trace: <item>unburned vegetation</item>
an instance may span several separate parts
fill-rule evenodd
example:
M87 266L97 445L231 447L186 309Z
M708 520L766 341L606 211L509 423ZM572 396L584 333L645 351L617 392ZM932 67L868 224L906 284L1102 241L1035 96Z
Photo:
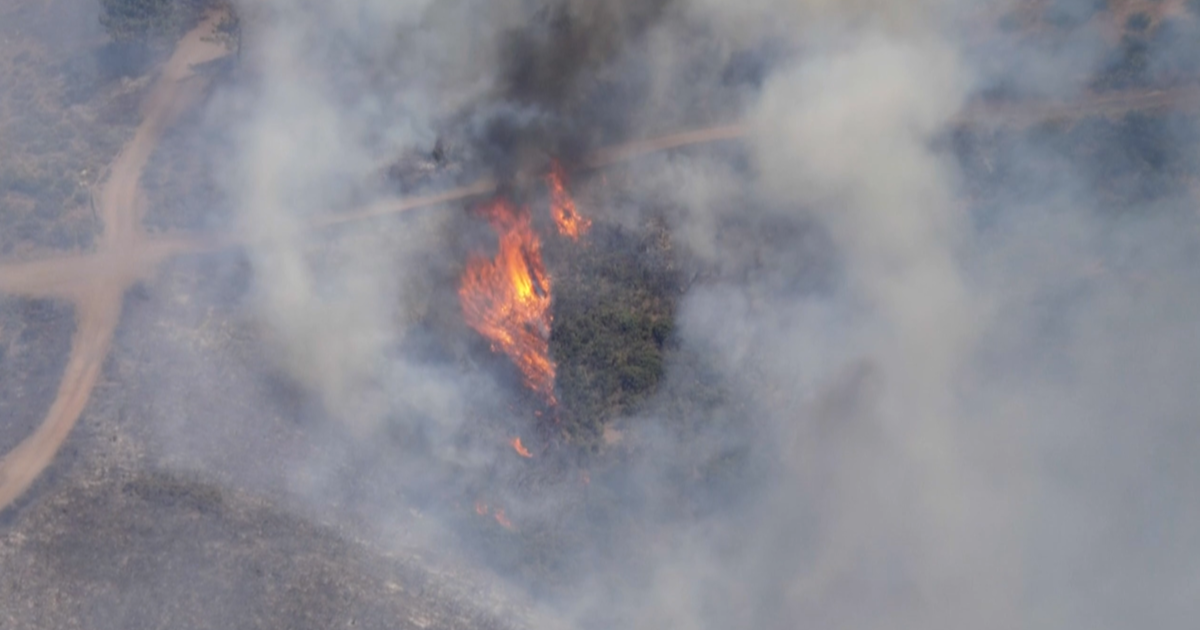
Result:
M637 412L640 404L654 391L664 371L665 358L671 338L680 280L664 224L649 224L641 231L631 231L616 225L599 224L581 245L562 240L550 245L550 252L562 261L555 298L551 350L558 363L558 387L563 407L561 416L566 432L579 444L595 447L607 421Z

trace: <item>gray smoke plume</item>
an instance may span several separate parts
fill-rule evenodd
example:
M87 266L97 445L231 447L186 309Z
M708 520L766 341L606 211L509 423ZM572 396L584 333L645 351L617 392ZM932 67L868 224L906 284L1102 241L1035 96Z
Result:
M207 115L231 123L235 148L221 179L251 246L253 313L269 344L272 365L315 400L328 420L305 459L285 464L286 491L323 518L353 522L377 537L486 562L564 622L578 627L1065 628L1186 627L1200 610L1194 415L1200 352L1194 202L1185 186L1154 188L1112 170L1195 163L1190 121L1059 124L1025 129L1024 123L964 124L969 103L1087 99L1105 62L1105 30L1082 3L1053 3L1060 34L1038 40L1022 6L988 8L971 2L691 1L355 1L331 3L264 0L242 3L246 48L236 81L216 96ZM537 197L518 176L559 156L574 168L601 147L692 126L744 123L744 140L645 156L603 174L579 172L579 199L620 199L583 209L600 222L632 230L662 218L685 275L674 328L676 348L651 402L611 424L622 444L596 456L589 488L581 490L573 456L548 454L533 473L496 444L534 422L509 373L481 364L479 343L457 316L455 284L469 250L492 247L488 230L456 203L322 232L308 229L313 219L398 194L378 176L400 154L454 165L404 183L403 195L425 194L493 176L519 200ZM454 515L485 494L536 534L501 542L461 525ZM1179 37L1151 44L1141 79L1178 75L1192 49Z

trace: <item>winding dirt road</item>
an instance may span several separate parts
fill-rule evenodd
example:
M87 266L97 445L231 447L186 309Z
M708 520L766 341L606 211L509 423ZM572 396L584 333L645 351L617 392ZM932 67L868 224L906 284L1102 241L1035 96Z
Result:
M25 492L50 463L84 410L99 376L120 319L124 294L134 283L151 275L162 262L177 254L245 245L245 240L235 235L189 238L148 237L142 226L145 200L140 185L142 171L165 129L200 98L209 78L192 73L192 67L229 54L223 45L208 40L221 16L214 13L181 40L143 105L143 121L130 141L114 161L98 202L104 229L94 252L0 265L0 293L24 297L58 299L73 303L76 313L76 330L64 375L54 402L38 429L0 460L0 512ZM1092 116L1115 116L1138 110L1200 109L1200 88L1182 88L1175 90L1098 95L1077 103L1030 103L970 106L954 122L954 126L995 125L1024 126L1047 120L1072 120ZM704 143L742 139L751 131L749 125L731 124L631 142L597 151L583 162L585 168L600 168L651 153ZM314 230L490 194L496 190L496 181L485 178L467 186L428 196L385 200L359 210L331 215L310 224Z
M148 240L143 229L144 197L140 185L141 173L165 129L202 94L208 79L192 73L191 67L227 55L225 46L205 39L213 33L221 15L214 13L181 40L143 105L143 122L115 160L97 203L104 228L94 253L0 266L0 292L16 296L62 299L75 306L76 330L64 375L54 402L40 427L0 461L0 511L25 492L52 460L82 413L95 386L119 322L125 292L135 282L151 274L162 260L188 247L183 241Z

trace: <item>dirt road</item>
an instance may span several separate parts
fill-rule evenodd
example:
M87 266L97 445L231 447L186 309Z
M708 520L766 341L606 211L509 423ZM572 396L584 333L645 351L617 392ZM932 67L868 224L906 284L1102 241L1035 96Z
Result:
M1115 117L1137 111L1142 112L1169 110L1191 111L1200 108L1200 87L1182 87L1164 90L1136 90L1094 94L1080 101L1060 102L1021 102L969 105L955 121L956 126L1009 126L1024 127L1045 122L1068 122L1091 117Z
M1115 117L1136 111L1180 110L1187 111L1200 109L1200 88L1186 87L1167 90L1145 90L1096 94L1079 101L1045 102L982 103L969 105L950 123L952 127L996 126L1025 127L1045 122L1069 122L1090 117ZM735 123L685 131L649 139L633 141L601 149L586 157L582 165L587 168L598 169L653 153L701 144L742 139L751 133L751 125ZM435 195L384 201L356 211L331 215L311 223L311 228L320 228L369 219L492 193L496 188L495 181L484 178L470 185Z
M0 266L0 292L18 296L58 298L69 301L75 306L77 325L68 362L55 400L40 427L0 461L0 511L19 498L50 463L82 413L95 386L119 322L124 294L132 284L153 272L159 262L184 248L183 242L147 239L143 230L144 196L140 186L141 173L165 129L203 93L207 78L191 73L191 66L219 58L228 52L224 46L204 39L213 33L220 16L214 13L181 40L143 105L143 121L132 139L116 158L99 198L99 213L104 225L95 253Z

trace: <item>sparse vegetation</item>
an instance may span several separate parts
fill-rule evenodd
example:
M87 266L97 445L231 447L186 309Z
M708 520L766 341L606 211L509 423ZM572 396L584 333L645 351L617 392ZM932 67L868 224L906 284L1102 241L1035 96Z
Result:
M11 256L34 249L79 249L89 247L99 224L91 209L91 190L103 175L104 166L121 145L138 110L125 101L126 96L138 97L140 85L111 86L109 90L100 90L99 63L94 50L82 45L50 49L35 47L18 35L2 42L6 54L0 54L0 133L0 146L4 146L4 159L0 161L0 256Z
M1200 165L1194 153L1187 149L1200 139L1200 129L1192 117L1180 115L1151 115L1135 112L1116 120L1098 117L1082 119L1071 124L1046 123L1019 133L965 133L956 138L957 150L967 172L973 196L984 207L993 204L1002 207L1047 194L1061 184L1062 172L1035 160L1014 159L1032 146L1043 152L1059 156L1092 192L1091 201L1095 210L1107 215L1138 214L1174 207L1164 202L1183 198Z
M195 24L204 11L215 4L215 0L100 0L102 8L100 21L115 42L144 42L159 38L173 39Z

